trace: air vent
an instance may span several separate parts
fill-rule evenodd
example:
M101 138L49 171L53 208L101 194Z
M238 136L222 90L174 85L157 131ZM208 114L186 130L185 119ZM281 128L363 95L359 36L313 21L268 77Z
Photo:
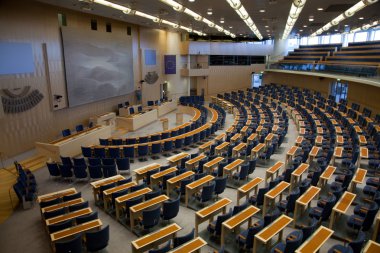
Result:
M324 11L325 12L343 12L350 8L351 7L355 4L355 2L351 4L334 4L327 7Z

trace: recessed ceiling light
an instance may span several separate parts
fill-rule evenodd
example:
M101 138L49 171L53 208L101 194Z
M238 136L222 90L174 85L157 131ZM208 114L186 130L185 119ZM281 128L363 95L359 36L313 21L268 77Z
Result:
M338 32L338 29L333 30L336 32Z
M306 26L308 25L303 25L304 28L308 27Z
M213 14L212 9L208 9L207 12L208 15L212 15Z
M189 0L189 2L195 2L195 0Z
M346 24L347 25L343 25L346 27L350 26Z
M303 32L302 28L300 31L299 29L299 32Z
M240 33L239 35L241 36L244 35Z
M318 11L323 11L323 8L317 8Z
M266 32L270 32L270 30L266 30Z
M264 13L265 11L266 10L262 9L258 11L261 13Z
M222 19L221 18L220 23L224 23L224 19Z
M363 17L359 17L359 20L363 20L365 18Z
M229 29L232 29L233 27L234 26L229 26Z
M314 18L313 17L309 17L309 21L312 22L314 21Z

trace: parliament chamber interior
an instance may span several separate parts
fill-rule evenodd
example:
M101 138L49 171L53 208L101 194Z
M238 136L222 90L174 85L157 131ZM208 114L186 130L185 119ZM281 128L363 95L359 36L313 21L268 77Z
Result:
M2 0L0 7L0 253L30 252L35 253L128 252L135 253L196 252L211 253L234 252L273 253L380 253L380 2L375 0L65 0Z

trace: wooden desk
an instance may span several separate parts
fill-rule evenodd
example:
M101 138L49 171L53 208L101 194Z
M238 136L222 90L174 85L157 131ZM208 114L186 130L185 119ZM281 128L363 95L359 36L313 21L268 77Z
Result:
M331 123L334 125L339 125L339 124L335 119L331 119Z
M346 191L338 201L335 205L332 211L332 214L331 214L329 227L331 230L335 221L336 216L338 216L338 214L345 214L350 206L354 200L356 196L356 194L351 193L347 191Z
M299 136L296 138L295 145L299 147L300 145L301 147L302 141L303 143L304 137L303 136Z
M171 168L165 170L151 175L151 178L150 183L151 183L150 187L153 189L156 184L159 184L164 176L170 174L174 172L176 172L179 170L175 167L171 167Z
M320 128L321 124L319 120L315 120L315 123L318 128L319 126Z
M229 145L229 142L223 142L223 143L215 147L215 153L216 155L220 155Z
M214 140L219 141L224 141L226 136L226 133L223 133L214 138Z
M366 244L364 248L363 253L376 253L380 252L380 244L372 240L369 240Z
M367 145L367 141L365 136L363 135L359 135L359 143L362 147L363 146Z
M337 127L336 125L335 130L337 135L341 135L342 134L342 130L341 127Z
M306 131L306 129L304 128L300 128L299 133L301 135L305 135Z
M248 126L244 126L240 131L240 133L243 135L241 136L245 136L248 129Z
M165 195L161 195L151 199L135 205L131 207L130 208L130 223L131 229L132 231L135 225L135 219L136 219L141 216L143 211L151 207L161 204L165 201L170 200L168 199L170 198Z
M181 227L175 223L172 224L167 226L159 230L139 238L139 239L132 241L131 245L133 253L141 253L153 248L157 247L161 244L175 237L176 237L176 233L180 230L181 230Z
M203 246L207 245L207 242L202 239L201 237L196 237L198 238L193 239L170 251L168 252L171 253L185 253L200 252L200 250Z
M222 157L217 157L212 160L208 162L203 165L203 171L205 171L211 173L214 168L218 166L220 162L224 160L224 158Z
M317 187L313 186L310 186L304 193L304 194L299 197L296 201L296 203L294 211L294 227L295 227L297 219L298 219L298 212L300 212L302 213L309 208L310 208L311 201L318 195L321 189Z
M51 240L54 244L54 242L71 236L78 234L80 234L86 231L94 229L99 228L102 226L102 223L100 219L96 219L91 221L74 226L66 229L55 232L51 234L50 235Z
M297 151L299 147L295 146L292 146L288 151L286 155L285 165L289 164L289 163L293 158L293 157Z
M334 232L334 231L323 226L320 226L295 252L298 253L313 253L318 252L318 251L325 243L331 236Z
M63 208L78 204L85 202L83 198L78 198L76 199L72 199L74 200L67 201L53 205L47 207L41 208L41 213L49 212L57 210Z
M233 171L238 169L241 164L243 164L245 161L241 159L237 159L231 163L227 165L223 168L223 176L231 176L231 175Z
M248 220L248 227L252 226L252 218L256 213L260 211L260 209L252 205L249 205L248 207L232 217L222 223L221 242L221 246L223 247L225 243L225 237L227 233L228 230L231 231L239 232L240 231L239 227Z
M325 186L330 178L331 178L334 173L336 169L336 167L332 166L328 166L325 170L320 176L318 184L319 187L321 188L325 187Z
M107 178L106 178L92 182L90 184L92 187L95 203L96 202L100 199L98 199L98 195L100 190L100 187L106 185L113 183L115 183L123 179L125 179L123 176L119 175L115 175L115 176Z
M372 236L372 240L376 241L378 237L380 228L380 211L376 217L375 224L375 225Z
M293 171L291 175L291 182L290 180L291 185L290 187L290 191L302 181L302 177L303 173L305 173L308 169L310 165L305 163L301 163L298 168Z
M223 198L212 204L206 207L195 213L195 236L198 236L199 230L199 225L204 222L208 220L211 222L213 221L214 217L218 214L222 212L224 215L226 212L227 206L233 202L229 199L227 198Z
M190 154L183 152L181 153L180 153L176 155L172 156L168 158L167 159L168 163L169 161L170 166L175 166L179 165L179 164L181 161L183 159L189 156L190 156Z
M132 182L125 184L121 185L108 189L104 191L103 192L104 210L108 210L108 203L111 202L113 193L128 189L132 187L138 185L134 182Z
M47 143L39 142L35 142L36 149L40 155L53 159L55 161L60 161L60 156L69 157L73 157L78 155L82 153L81 146L87 146L92 145L99 142L99 138L107 139L107 138L111 137L111 126L96 126L85 130L57 140Z
M275 173L277 178L278 177L280 169L285 165L285 163L280 161L277 162L271 167L266 170L265 183L267 184L268 179L273 180L273 177Z
M333 156L332 160L332 164L334 167L335 163L336 158L341 158L343 153L343 147L335 147Z
M210 150L210 148L213 143L212 141L209 141L205 143L198 147L198 148L200 152L204 152Z
M237 205L239 205L239 200L245 196L248 202L249 197L249 193L254 190L257 195L258 185L265 180L259 177L256 177L244 185L237 189Z
M109 112L104 114L102 114L94 117L90 117L88 121L94 125L112 126L111 127L111 131L114 131L116 128L116 113L114 112Z
M188 202L189 198L194 192L199 191L202 186L208 183L213 180L214 180L214 176L208 175L204 177L191 183L187 185L186 186L186 195L185 197L186 207L188 206Z
M169 119L167 118L161 118L160 120L162 123L162 128L163 130L161 131L167 131L169 128Z
M309 153L308 162L310 165L313 160L318 154L320 150L320 147L314 146L313 147Z
M362 184L364 183L367 172L367 170L359 168L358 168L353 178L352 179L350 188L350 192L355 193L357 184Z
M117 127L121 127L126 129L129 131L135 131L153 122L157 121L158 117L157 115L158 115L157 109L152 109L152 110L144 112L145 113L140 113L132 115L126 115L120 114L120 116L116 117L116 121Z
M185 166L187 169L191 170L195 169L193 168L198 165L199 161L203 159L204 158L206 158L206 155L202 154L200 154L200 155L187 161L186 160Z
M258 139L258 134L256 133L252 133L247 139L247 145L251 144L252 142Z
M172 191L172 188L179 186L181 181L194 175L196 173L192 171L187 171L177 176L173 177L166 181L167 185L167 196L170 196L170 192Z
M323 136L317 136L315 140L315 145L320 146L322 145L323 141Z
M239 144L233 148L232 152L232 156L235 157L239 157L240 151L247 146L246 145L245 143L241 143Z
M362 133L362 129L358 126L354 126L354 131L355 129L356 133L361 134Z
M282 239L283 230L287 225L291 223L293 219L285 215L281 215L281 216L255 235L254 242L253 253L257 252L258 245L260 242L264 244L266 244L266 252L269 252L269 248L270 246L268 243L275 235L279 233L278 240L279 241L283 240Z
M275 205L275 199L279 196L280 196L279 201L283 200L282 199L283 192L288 188L289 188L290 184L284 181L281 181L278 185L266 193L264 197L263 212L263 217L265 216L267 208L267 206L272 204Z
M261 133L262 129L263 131L263 126L261 125L259 125L256 130L256 133L260 134L259 135L260 137Z
M154 163L147 165L134 170L135 175L135 179L138 184L139 182L139 181L144 179L145 178L147 173L150 171L159 169L161 166L161 165L157 163Z
M230 127L224 132L228 133L232 133L234 131L235 127L233 126Z
M322 127L317 127L317 134L319 135L323 135L324 132Z
M119 220L120 216L120 211L126 206L123 206L125 202L131 199L139 197L153 191L150 188L146 187L144 188L139 190L122 196L115 198L116 219ZM126 211L128 211L127 209Z
M71 212L61 215L45 220L45 222L47 226L55 224L72 219L74 219L74 218L89 214L93 211L92 210L91 208L86 208Z
M279 126L277 125L273 125L272 130L272 132L276 134L279 129ZM273 123L276 124L276 123L277 122Z
M344 143L344 137L340 135L338 135L336 140L336 144L339 146L343 145Z
M369 157L369 153L368 148L364 147L360 147L360 154L358 158L357 165L359 168L361 165L361 160L364 159L368 159Z
M74 188L68 188L70 189L65 189L63 190L50 193L45 194L43 195L39 195L37 198L38 203L50 201L59 198L63 198L61 197L71 195L77 193L76 189Z
M266 146L269 147L272 142L273 139L275 135L273 133L269 133L266 137L264 141Z
M260 153L264 151L265 147L265 144L261 143L260 143L254 147L251 151L251 160L252 160L258 157Z

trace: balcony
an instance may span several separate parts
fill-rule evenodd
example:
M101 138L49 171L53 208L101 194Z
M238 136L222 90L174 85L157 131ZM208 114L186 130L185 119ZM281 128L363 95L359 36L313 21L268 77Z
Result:
M188 77L207 76L209 75L209 72L208 63L193 63L195 64L190 64L190 67L188 64L184 64L180 71L181 76Z

